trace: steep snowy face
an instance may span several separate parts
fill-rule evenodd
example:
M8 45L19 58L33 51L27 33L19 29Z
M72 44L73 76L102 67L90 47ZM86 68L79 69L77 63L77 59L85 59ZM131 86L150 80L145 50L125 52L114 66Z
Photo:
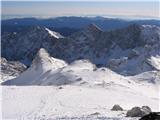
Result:
M33 61L32 65L30 66L36 69L37 70L41 70L45 71L49 69L53 69L51 70L56 69L63 67L67 65L64 61L56 59L50 56L48 52L43 48L41 48L38 52L34 60Z
M45 28L51 36L52 36L58 39L60 38L64 38L62 35L54 31L52 31L47 28Z
M42 83L44 82L45 84L45 80L48 76L51 71L54 71L67 65L67 63L61 60L56 59L52 57L50 57L50 56L44 48L41 48L38 52L30 67L18 77L12 80L7 81L3 84L10 85L39 85L42 81Z

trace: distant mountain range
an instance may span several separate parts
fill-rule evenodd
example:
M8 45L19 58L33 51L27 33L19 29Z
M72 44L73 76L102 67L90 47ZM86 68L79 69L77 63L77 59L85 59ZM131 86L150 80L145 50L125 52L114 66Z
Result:
M11 32L9 31L15 32L19 31L29 26L44 26L50 28L50 29L60 33L65 36L71 35L72 33L76 32L81 29L90 24L95 24L105 31L109 30L113 30L119 28L127 27L128 25L135 24L143 25L144 24L151 25L155 25L159 26L159 20L132 20L116 19L112 18L96 17L59 17L55 18L44 19L30 18L18 18L6 20L2 20L2 32Z

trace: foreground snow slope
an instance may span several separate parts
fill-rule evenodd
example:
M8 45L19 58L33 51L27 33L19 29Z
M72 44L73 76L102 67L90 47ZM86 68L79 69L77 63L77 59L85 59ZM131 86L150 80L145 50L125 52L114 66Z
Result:
M158 98L152 98L141 94L134 91L118 87L98 88L87 87L77 86L65 85L67 86L62 86L62 90L57 87L52 86L48 87L44 86L20 86L22 87L13 86L7 87L9 86L3 86L2 88L3 92L2 97L3 95L2 106L2 114L4 119L23 119L21 118L30 119L42 119L64 117L78 117L87 116L93 114L97 112L100 113L100 116L113 117L124 117L126 112L127 111L117 112L111 112L110 110L114 104L119 104L126 110L132 108L130 107L138 106L147 105L151 107L153 111L158 111Z

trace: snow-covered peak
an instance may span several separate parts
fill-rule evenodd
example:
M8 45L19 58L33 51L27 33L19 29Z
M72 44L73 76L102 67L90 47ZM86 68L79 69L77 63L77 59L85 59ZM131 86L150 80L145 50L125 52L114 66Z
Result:
M47 68L50 67L48 68L52 67L50 65L52 64L51 61L52 63L51 58L47 52L44 48L41 48L36 55L32 63L31 68L33 68L37 70L49 69Z
M57 69L67 65L64 61L51 57L48 53L44 48L41 48L38 52L34 60L33 61L32 65L30 66L33 67L36 69L44 71L50 69Z
M49 56L48 52L43 48L40 48L40 49L37 54L37 56L42 57L46 56L47 58Z
M50 56L44 48L41 48L38 52L30 67L18 77L12 80L10 80L4 83L4 84L9 85L34 85L43 84L43 82L45 83L44 79L45 81L47 78L48 75L49 77L50 72L53 72L60 68L65 67L63 66L67 66L67 63L66 63L62 60L57 59Z
M49 30L51 29L45 28L46 32L47 30L49 34L54 37L58 39L61 38L62 38L64 37L60 34L54 31Z

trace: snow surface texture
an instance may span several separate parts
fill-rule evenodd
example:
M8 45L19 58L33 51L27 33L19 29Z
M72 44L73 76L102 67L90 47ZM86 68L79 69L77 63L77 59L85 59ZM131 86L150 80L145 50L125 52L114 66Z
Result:
M54 118L52 119L64 118L62 119L71 118L76 118L90 117L90 119L96 118L97 116L101 117L110 118L109 120L115 120L112 118L117 118L117 120L121 118L123 120L127 109L130 109L135 106L149 105L154 111L158 109L158 98L151 98L138 93L133 91L128 91L123 88L115 89L109 87L107 88L91 88L78 86L74 86L66 85L67 86L62 86L62 90L57 87L53 86L47 87L49 86L29 86L25 87L9 86L11 87L6 86L2 87L3 92L2 97L3 95L2 106L2 111L3 119L25 119L29 120L34 119L49 119ZM126 110L118 112L114 112L110 110L116 102L119 104ZM100 115L96 115L97 112Z
M21 85L19 86L2 86L3 93L2 94L3 97L2 102L2 114L4 119L84 119L102 119L117 120L121 119L123 120L132 118L124 118L126 114L126 110L128 110L136 106L142 106L146 105L151 107L152 111L158 111L159 98L158 97L159 75L159 71L153 71L146 73L140 74L135 76L125 77L114 72L107 68L96 68L90 61L86 60L79 60L72 63L68 65L64 61L60 60L50 57L48 53L42 47L37 54L30 68L29 68L18 77L12 80L7 81L2 84L9 85ZM118 112L114 112L110 110L115 104L119 104L125 110ZM42 85L40 86L25 86L27 85ZM148 74L147 78L145 74ZM148 79L152 77L152 80Z
M160 70L160 56L158 55L156 56L151 56L150 60L149 58L149 63L155 68L158 70Z

